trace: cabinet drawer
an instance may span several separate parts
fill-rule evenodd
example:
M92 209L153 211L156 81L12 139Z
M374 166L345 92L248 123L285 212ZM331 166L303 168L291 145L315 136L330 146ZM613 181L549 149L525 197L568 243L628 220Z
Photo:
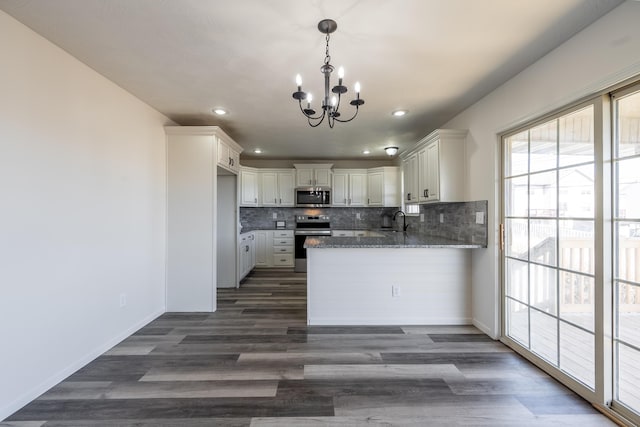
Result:
M282 237L280 238L274 238L273 242L274 246L293 246L294 242L294 238Z
M274 239L281 238L293 238L294 235L293 230L276 230L274 232L273 231Z
M293 253L293 246L273 246L273 250L274 256L278 254L280 254L284 253L289 254Z
M273 265L276 266L293 266L293 254L289 253L291 254L274 254L273 259Z

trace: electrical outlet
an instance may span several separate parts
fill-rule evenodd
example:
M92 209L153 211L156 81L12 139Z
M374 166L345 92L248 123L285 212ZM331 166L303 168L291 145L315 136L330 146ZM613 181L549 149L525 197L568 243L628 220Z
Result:
M400 295L400 286L396 285L392 285L392 297L399 297Z
M277 214L275 211L272 215L273 220L274 219L277 219Z
M424 222L424 215L422 212L420 215L420 222Z
M475 220L476 224L484 224L485 219L484 218L484 212L476 212L475 215Z
M127 302L127 297L126 293L122 293L121 295L120 293L120 303L119 303L121 308L125 306L126 306Z
M356 219L360 220L361 219L361 215L360 212L357 212L356 215Z
M444 215L445 214L441 213L439 215L439 222L442 223L444 222Z

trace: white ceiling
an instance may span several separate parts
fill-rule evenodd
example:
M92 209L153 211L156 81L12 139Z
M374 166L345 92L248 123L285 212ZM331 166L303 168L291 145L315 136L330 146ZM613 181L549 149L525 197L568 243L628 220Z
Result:
M370 158L384 158L383 147L397 144L402 151L513 76L614 7L622 0L243 0L0 0L0 8L181 125L219 125L243 147L248 157L257 146L265 152L259 157L335 159L363 158L362 149L371 149ZM319 69L324 59L324 35L317 30L317 22L325 18L335 19L339 25L330 42L332 65L346 67L345 84L351 88L356 79L362 83L362 97L366 102L352 123L309 128L293 98L295 73L303 74L303 87L319 99L323 85ZM231 114L222 118L212 115L212 107L225 107ZM403 118L393 118L390 113L399 107L411 111Z

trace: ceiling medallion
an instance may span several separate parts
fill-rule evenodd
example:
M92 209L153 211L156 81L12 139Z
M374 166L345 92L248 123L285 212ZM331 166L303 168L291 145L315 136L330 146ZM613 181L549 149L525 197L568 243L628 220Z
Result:
M338 85L331 88L331 92L336 95L330 95L330 75L334 71L334 67L330 63L329 46L330 34L334 32L337 28L337 23L330 19L324 19L318 23L318 29L321 33L326 34L326 50L324 64L320 69L324 76L324 98L321 106L322 112L316 115L316 111L311 106L312 94L302 91L302 80L299 74L296 77L297 91L292 94L293 98L298 100L301 111L308 120L310 127L317 127L323 122L326 116L330 128L334 127L335 121L342 122L348 122L354 119L358 115L359 106L364 105L364 100L360 98L360 84L356 81L354 89L356 93L356 98L350 101L350 105L355 106L355 112L351 118L347 119L340 119L341 113L338 111L340 107L341 95L348 91L347 87L343 85L344 70L341 66L338 71ZM302 104L305 99L308 105L304 109Z

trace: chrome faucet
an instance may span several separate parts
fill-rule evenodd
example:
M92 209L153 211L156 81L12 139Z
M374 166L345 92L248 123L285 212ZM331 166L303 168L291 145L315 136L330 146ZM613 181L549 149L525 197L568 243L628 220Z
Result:
M402 214L403 220L403 232L406 232L409 226L409 224L406 224L406 217L405 213L401 210L398 211L393 214L393 219L395 222L397 214Z

